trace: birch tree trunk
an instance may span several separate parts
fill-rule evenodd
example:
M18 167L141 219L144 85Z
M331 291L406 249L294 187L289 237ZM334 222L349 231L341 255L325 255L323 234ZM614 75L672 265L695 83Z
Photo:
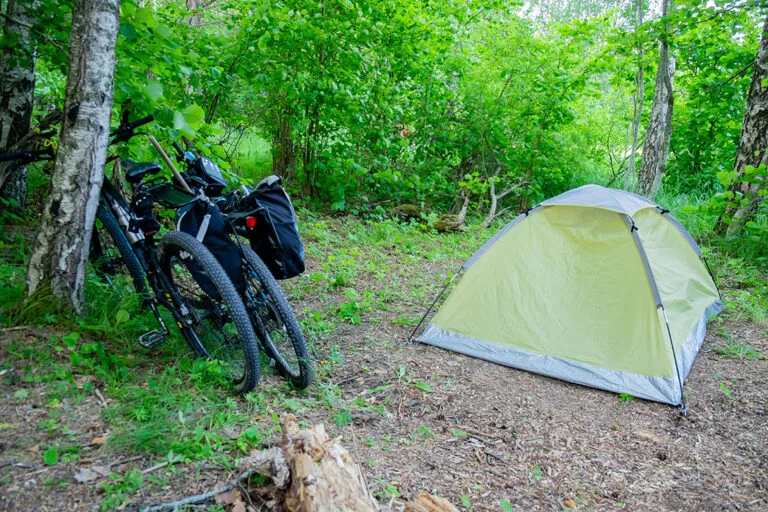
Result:
M4 48L0 60L0 151L6 151L21 140L29 131L32 113L35 78L34 74L36 54L30 30L35 21L29 10L38 4L34 1L25 5L17 0L8 0L3 32L5 38L15 41L15 45ZM13 166L10 173L0 183L0 198L15 201L16 205L13 209L19 212L23 211L27 193L27 166Z
M765 185L766 172L762 171L759 175L750 180L743 179L748 166L755 167L768 164L768 14L763 25L762 35L756 56L753 74L747 99L747 103L742 125L741 136L734 169L738 177L729 188L737 198L741 197L745 203L737 208L729 208L718 222L718 231L722 233L727 228L726 237L734 237L744 224L757 209L760 187Z
M667 40L665 38L660 42L659 63L657 74L651 116L647 129L640 170L638 176L638 192L652 200L658 191L662 179L666 169L671 133L671 123L674 97L673 90L673 79L675 68L675 62L670 52ZM662 16L667 15L671 6L671 0L664 0Z
M76 0L73 8L66 96L59 146L52 176L50 194L44 210L27 272L27 295L49 292L62 302L62 306L82 313L84 279L91 234L103 179L109 131L109 120L112 107L115 63L115 48L119 24L119 0Z

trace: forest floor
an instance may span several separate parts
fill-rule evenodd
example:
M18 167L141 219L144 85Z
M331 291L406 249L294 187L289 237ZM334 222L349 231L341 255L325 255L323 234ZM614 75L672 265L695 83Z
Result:
M391 222L365 224L335 219L309 218L303 231L308 255L308 272L286 286L317 359L317 383L304 393L291 390L267 369L258 391L239 399L220 389L210 366L179 355L184 347L173 340L150 354L134 346L135 333L147 328L145 318L114 315L124 307L102 299L103 307L72 329L51 318L48 325L0 331L0 510L132 510L210 491L236 479L238 459L250 451L279 443L278 416L289 411L304 425L323 423L332 435L340 435L384 510L401 510L404 502L425 491L444 496L461 510L767 510L768 501L768 325L761 316L744 315L729 290L723 290L729 310L710 324L706 341L685 385L689 412L685 418L673 407L562 382L419 344L404 344L420 315L461 263L489 233L438 235ZM241 497L209 501L205 510L231 510L241 499L259 511L258 482L254 479L238 488ZM19 279L10 275L9 287Z

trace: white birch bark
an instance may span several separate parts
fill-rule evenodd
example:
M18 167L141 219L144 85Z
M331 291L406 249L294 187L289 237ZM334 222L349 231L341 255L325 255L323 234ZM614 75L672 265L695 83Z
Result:
M0 151L7 151L29 132L32 113L35 78L34 74L36 54L30 30L35 21L30 10L39 4L35 1L26 4L17 0L8 0L3 31L5 36L15 39L15 45L4 49L0 57ZM27 166L12 165L7 168L8 172L0 173L0 197L13 200L17 203L16 211L23 211L27 193Z
M42 294L50 284L50 293L66 306L82 313L84 279L91 234L103 179L109 131L109 120L112 107L115 63L115 48L119 24L119 0L76 0L73 9L66 97L60 141L51 181L51 191L42 215L40 227L30 260L27 276L27 294L31 295L40 289Z
M652 200L658 191L662 179L665 174L671 136L671 124L674 98L673 87L673 79L675 68L675 61L669 50L669 46L666 40L662 40L660 44L659 61L650 120L647 127L641 165L638 175L638 192ZM667 15L671 6L671 0L665 0L663 6L663 16Z
M753 74L747 99L747 104L743 120L740 142L735 162L734 169L739 177L743 176L747 166L758 167L762 164L768 164L768 16L766 16L761 39L756 56ZM761 186L765 186L766 173L764 172L752 183L736 179L731 187L731 191L744 198L748 203L738 208L728 210L725 217L733 219L727 227L727 237L732 237L736 235L744 224L755 212L760 199L759 192ZM719 227L721 232L724 225L722 218Z

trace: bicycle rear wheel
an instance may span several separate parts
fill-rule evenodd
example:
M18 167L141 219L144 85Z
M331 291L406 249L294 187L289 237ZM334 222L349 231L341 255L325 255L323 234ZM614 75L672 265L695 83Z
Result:
M92 265L100 275L111 284L112 278L122 275L130 276L134 288L139 295L146 296L148 291L144 271L130 244L112 212L103 204L99 204L92 234L89 256Z
M169 280L181 300L178 309L181 330L185 339L196 355L219 361L224 372L238 393L246 393L255 388L260 378L260 364L257 340L244 305L228 276L213 255L195 238L183 232L173 231L163 236L158 245L158 257L161 270Z
M313 382L313 365L304 338L293 311L277 282L264 263L252 249L242 245L244 276L246 280L245 303L261 345L268 356L274 360L277 371L297 388L304 389Z

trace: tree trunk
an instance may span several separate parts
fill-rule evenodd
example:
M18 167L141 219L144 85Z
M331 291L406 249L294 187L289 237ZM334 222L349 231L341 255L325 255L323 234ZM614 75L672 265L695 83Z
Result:
M186 0L187 11L191 13L191 16L187 18L186 23L191 26L196 28L200 28L202 23L201 16L201 12L198 10L200 6L199 0Z
M34 72L36 55L30 31L35 21L29 10L37 5L36 1L27 6L16 0L8 0L3 32L4 37L15 41L15 45L5 47L0 58L0 151L7 151L29 132L32 113L35 77ZM11 173L0 184L0 198L13 201L17 204L13 209L22 213L27 193L27 166L14 166Z
M625 178L624 189L630 191L634 191L636 187L636 155L638 144L638 139L644 101L644 82L643 53L643 46L641 41L637 46L638 58L636 77L636 87L633 102L633 117L631 125L632 134L631 137L631 149L629 157L627 172ZM636 0L636 32L639 31L643 21L642 0Z
M115 47L119 24L119 0L76 0L73 7L66 98L58 151L51 180L51 190L43 214L28 268L27 279L27 295L50 288L50 293L59 300L64 308L82 312L84 277L92 229L103 179L113 94L115 62Z
M672 85L675 68L675 62L670 53L667 41L665 37L660 43L660 57L652 106L651 116L647 129L641 165L638 177L638 192L652 200L658 191L662 179L666 169L671 133L671 122L673 111L674 94ZM662 16L667 16L671 5L671 0L664 0Z
M296 158L296 148L291 131L291 127L289 121L289 110L285 109L278 112L273 139L272 156L272 172L282 176L285 181L290 181L293 177L295 172Z
M754 66L754 70L747 99L747 103L742 125L741 137L734 167L737 177L729 188L736 198L742 198L745 204L727 209L723 217L719 219L717 229L721 233L727 229L727 237L733 237L756 210L759 200L759 189L764 183L766 173L762 170L761 175L748 180L743 179L748 166L757 168L768 163L768 16L766 16Z

